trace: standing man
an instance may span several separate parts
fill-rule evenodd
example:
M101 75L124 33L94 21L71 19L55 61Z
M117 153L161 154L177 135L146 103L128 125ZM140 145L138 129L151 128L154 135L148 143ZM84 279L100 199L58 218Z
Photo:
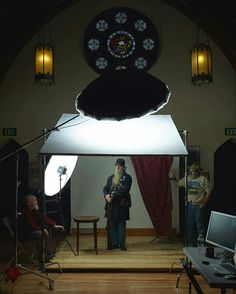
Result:
M187 221L188 231L188 246L196 246L198 237L204 237L205 233L205 230L203 218L203 212L202 210L208 201L212 193L212 186L210 182L206 176L202 175L202 168L197 164L195 163L189 167L189 174L187 178L188 191L188 209L187 213L188 217ZM185 177L179 180L176 177L175 173L172 171L172 180L180 187L185 187Z
M103 190L104 197L106 202L105 209L106 210L105 215L107 219L107 226L108 242L107 249L110 250L118 248L122 250L127 250L126 243L126 220L130 219L129 213L129 209L131 206L131 200L129 192L132 184L132 179L130 175L126 173L125 160L123 159L117 159L115 165L115 169L114 174L108 177L107 182Z

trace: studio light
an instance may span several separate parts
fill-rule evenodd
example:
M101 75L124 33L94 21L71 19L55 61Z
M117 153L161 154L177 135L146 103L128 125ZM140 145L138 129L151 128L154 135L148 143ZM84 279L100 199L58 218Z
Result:
M191 52L191 72L192 82L194 86L199 85L199 86L204 85L209 85L212 81L212 53L210 48L209 45L210 44L206 45L203 43L199 43L199 28L197 32L197 37L196 44L192 47Z
M46 168L44 175L44 190L46 195L48 196L52 196L58 193L66 184L68 180L69 180L74 169L78 158L78 156L68 155L53 155L50 159L50 160Z
M167 104L170 96L169 90L165 83L148 73L143 71L119 70L113 70L100 76L89 84L76 98L76 110L85 116L99 120L115 120L119 121L127 119L137 118L156 112Z

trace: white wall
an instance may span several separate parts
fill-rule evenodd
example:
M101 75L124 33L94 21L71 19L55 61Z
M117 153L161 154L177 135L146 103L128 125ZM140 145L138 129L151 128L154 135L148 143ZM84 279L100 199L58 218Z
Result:
M108 176L114 173L114 165L117 157L106 156L108 157L84 156L79 157L77 165L73 173L72 180L72 216L85 215L96 215L101 218L98 224L100 228L105 228L104 207L103 187L105 186ZM132 163L129 157L122 157L126 160L127 171L131 176L133 180L133 183L130 191L132 199L131 220L127 223L128 227L136 227L140 228L147 227L152 227L152 224L144 206L138 186L133 168ZM75 226L75 225L72 221L72 225Z
M201 163L204 169L210 172L211 179L213 179L213 155L218 146L228 139L224 134L224 127L236 127L236 75L232 67L217 46L210 39L210 45L213 52L213 84L207 87L193 87L190 80L190 50L196 40L196 25L179 12L158 0L128 0L124 1L114 0L96 0L90 1L82 0L54 18L51 23L52 31L52 41L55 48L55 86L47 87L35 85L33 76L34 70L34 47L38 39L37 35L27 43L12 65L0 87L0 127L17 127L17 136L12 138L21 144L26 143L41 134L44 128L49 129L55 125L62 113L75 113L75 98L79 92L85 88L97 75L87 64L83 57L81 42L84 30L89 21L100 12L106 9L123 5L135 8L146 14L159 29L163 39L162 51L160 57L149 72L168 84L172 93L169 104L159 113L170 114L179 130L188 129L188 144L194 146L201 146ZM141 221L145 226L149 226L149 218L145 213L137 189L131 193L138 199L133 203L132 214L133 219L129 226L139 226ZM78 197L96 197L99 199L105 178L113 164L109 158L103 175L98 175L99 181L96 188L87 196L82 191ZM42 145L42 140L27 147L32 165L38 161L38 152ZM88 160L92 166L92 159L80 159L86 173L86 178L75 175L72 177L85 181L89 179L87 165L83 160ZM85 208L87 213L89 209L88 203L80 202L77 209ZM104 205L98 200L97 204L99 208L96 214L100 215ZM90 211L96 213L96 207L94 203ZM7 139L0 134L0 141ZM90 177L96 177L92 171ZM74 196L76 187L72 187ZM73 197L73 202L78 200ZM132 168L128 166L131 173ZM83 172L78 170L77 173Z

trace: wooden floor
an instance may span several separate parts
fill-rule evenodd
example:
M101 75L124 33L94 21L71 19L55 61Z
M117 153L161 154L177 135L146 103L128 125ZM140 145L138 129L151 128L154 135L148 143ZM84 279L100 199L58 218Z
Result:
M181 271L180 265L174 263L174 270L171 274L169 271L172 263L177 261L182 255L182 244L176 239L157 239L153 240L153 237L127 237L128 251L122 251L118 250L110 251L106 251L106 237L99 236L98 242L99 254L94 253L92 236L81 236L81 250L79 256L74 256L65 240L58 246L57 255L53 261L58 262L63 270L63 273L59 273L57 266L49 266L47 272L53 283L53 289L49 290L49 281L45 278L47 274L42 274L38 269L38 265L25 265L27 269L31 269L34 273L26 273L20 268L21 276L13 283L10 281L6 282L3 274L0 286L0 293L6 294L11 293L19 294L38 293L63 293L104 294L109 293L116 294L129 294L174 293L188 293L188 280L184 272L181 276L178 289L176 286L177 277ZM205 294L215 294L220 293L220 289L213 289L208 286L202 278L198 274L197 278ZM69 236L67 239L70 245L75 249L75 236ZM6 265L2 264L1 272ZM227 293L234 293L230 289ZM193 289L192 293L196 293Z
M70 293L97 294L124 294L122 293L131 294L150 294L156 293L161 294L184 293L188 294L188 280L184 274L181 276L178 289L176 286L177 273L61 273L63 274L55 273L51 273L50 276L54 283L53 290L49 291L49 284L47 280L32 274L25 274L22 278L18 279L15 285L10 282L2 282L1 285L0 293L4 294L13 293L17 294L48 293L55 293L66 294ZM220 290L218 289L209 288L199 275L197 278L205 294L220 294ZM233 290L228 290L227 294L233 293ZM196 293L194 289L191 293Z
M142 236L144 237L130 236L127 237L127 243L128 251L122 251L118 249L114 250L106 250L106 237L102 236L98 236L98 255L95 254L93 243L93 236L83 235L80 238L80 248L79 255L75 257L66 241L62 242L58 247L56 258L54 258L54 261L59 262L62 269L67 271L80 270L91 270L138 271L151 271L168 272L173 262L179 260L179 258L183 256L182 245L177 239L158 239L153 240L154 236ZM67 239L70 245L74 248L76 248L75 236L69 236ZM58 269L57 265L49 268L52 269ZM175 269L180 267L177 263Z

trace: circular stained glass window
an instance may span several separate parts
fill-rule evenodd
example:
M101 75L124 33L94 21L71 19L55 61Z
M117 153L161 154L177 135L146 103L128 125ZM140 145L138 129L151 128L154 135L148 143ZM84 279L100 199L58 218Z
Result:
M160 53L160 39L157 30L149 18L142 13L134 9L125 7L117 7L104 11L95 17L88 25L84 33L83 44L84 56L87 62L97 73L101 74L110 70L126 70L139 70L148 71L153 65L157 59Z

